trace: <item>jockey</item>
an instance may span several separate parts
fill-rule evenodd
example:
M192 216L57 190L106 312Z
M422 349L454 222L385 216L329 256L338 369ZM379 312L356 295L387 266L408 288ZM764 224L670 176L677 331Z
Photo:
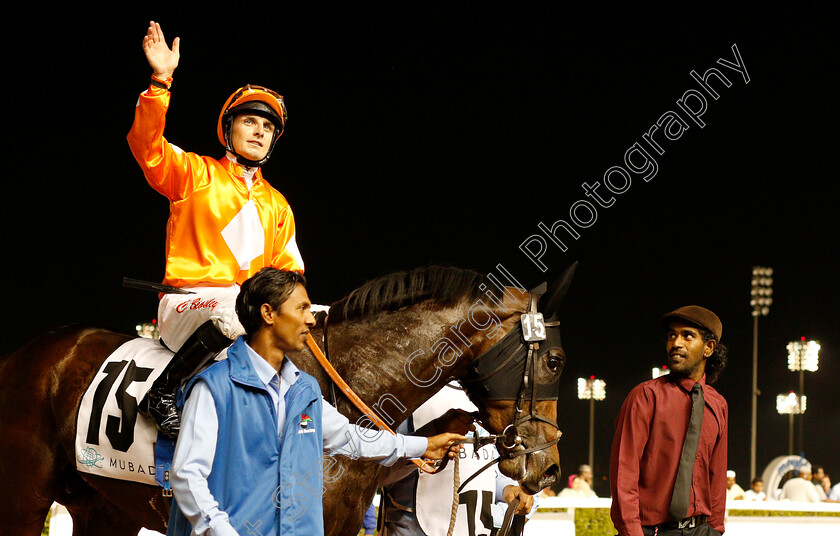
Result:
M244 332L235 312L235 301L241 284L265 265L303 273L304 265L295 240L295 221L288 201L263 178L261 167L268 159L285 126L287 114L282 95L261 86L247 85L234 92L223 105L217 124L218 138L227 151L221 160L186 152L167 141L163 135L173 73L180 60L179 38L175 38L170 49L158 23L151 22L143 42L143 49L153 73L149 88L140 94L127 141L150 186L170 200L170 213L166 230L166 265L163 283L190 292L163 294L159 302L158 321L162 342L176 354L140 405L140 411L152 418L160 431L171 437L177 436L180 424L173 394L181 383Z

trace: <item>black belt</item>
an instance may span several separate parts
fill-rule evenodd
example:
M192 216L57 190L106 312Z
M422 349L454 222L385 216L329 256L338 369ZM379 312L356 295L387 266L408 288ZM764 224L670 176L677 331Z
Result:
M703 514L686 518L678 522L674 521L666 522L651 526L652 528L665 529L676 529L693 528L699 525L706 523L708 517Z

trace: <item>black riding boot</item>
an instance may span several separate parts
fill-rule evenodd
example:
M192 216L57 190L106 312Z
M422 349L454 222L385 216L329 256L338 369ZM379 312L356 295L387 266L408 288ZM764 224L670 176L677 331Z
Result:
M222 334L211 321L207 321L196 329L196 330L175 354L162 373L153 383L149 391L138 406L139 412L150 417L160 432L171 438L176 438L180 429L180 419L176 406L176 391L184 381L197 372L221 351L233 342Z

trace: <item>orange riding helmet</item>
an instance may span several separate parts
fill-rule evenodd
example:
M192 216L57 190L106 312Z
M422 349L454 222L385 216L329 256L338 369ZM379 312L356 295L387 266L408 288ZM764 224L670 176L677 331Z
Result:
M229 151L237 156L238 162L249 167L255 167L263 165L268 159L277 140L284 130L287 114L283 96L265 87L249 84L239 89L228 98L223 107L218 120L217 131L219 140ZM248 113L258 115L271 121L275 126L274 134L268 151L265 157L259 161L252 161L237 154L233 148L230 138L230 131L233 118L242 113Z

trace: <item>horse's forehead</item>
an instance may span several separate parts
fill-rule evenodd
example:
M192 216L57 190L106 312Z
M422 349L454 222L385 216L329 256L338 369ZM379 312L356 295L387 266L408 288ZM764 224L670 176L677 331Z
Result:
M512 287L506 287L504 292L500 295L491 299L485 299L484 302L493 309L500 318L516 317L518 319L521 314L527 311L530 303L531 293L523 289Z

